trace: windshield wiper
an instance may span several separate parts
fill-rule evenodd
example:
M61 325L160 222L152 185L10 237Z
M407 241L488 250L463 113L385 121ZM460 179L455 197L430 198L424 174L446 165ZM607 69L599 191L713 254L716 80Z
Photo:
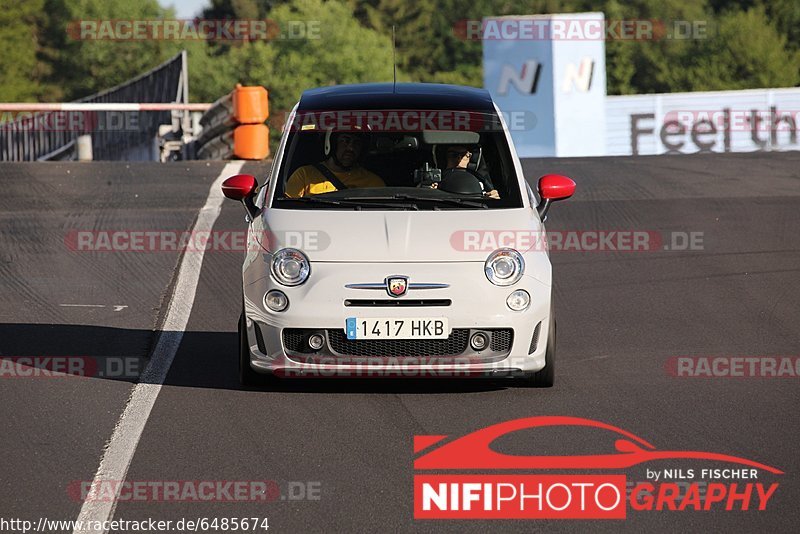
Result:
M460 206L477 208L482 209L489 209L486 203L474 200L450 197L420 197L404 194L394 194L396 195L377 197L361 197L362 199L373 200L409 200L426 202L427 201L438 203L452 204Z
M332 205L340 205L343 203L338 200L318 198L310 196L308 197L300 197L296 198L288 197L280 197L275 200L284 201L292 201L306 203L322 203Z
M335 199L321 198L313 196L295 198L287 197L283 197L276 199L282 201L294 201L304 203L316 203L346 207L351 207L356 210L360 210L364 208L379 207L394 209L410 210L418 210L417 204L391 203L376 203L372 202L364 203L360 203L357 198L347 199Z
M433 198L429 200L431 200L435 202L455 204L455 205L471 207L482 209L490 209L486 203L473 200L458 198Z

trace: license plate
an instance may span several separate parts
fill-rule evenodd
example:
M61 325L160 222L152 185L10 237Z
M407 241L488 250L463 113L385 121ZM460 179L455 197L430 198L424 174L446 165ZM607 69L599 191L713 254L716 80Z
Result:
M351 317L346 319L345 331L348 340L365 339L444 339L448 338L450 333L447 318L359 318Z

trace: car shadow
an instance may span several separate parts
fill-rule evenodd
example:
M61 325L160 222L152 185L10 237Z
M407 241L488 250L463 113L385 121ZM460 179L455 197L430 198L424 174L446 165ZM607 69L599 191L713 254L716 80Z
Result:
M70 379L78 377L94 380L114 380L136 383L149 362L149 356L156 344L159 332L150 330L81 325L29 324L7 324L0 324L0 378L48 377ZM516 385L509 379L463 378L393 378L376 377L354 378L295 378L272 381L261 387L248 387L240 385L237 372L238 336L237 332L190 332L183 332L181 343L164 383L169 386L234 390L270 391L286 393L322 393L421 394L475 393L505 389Z

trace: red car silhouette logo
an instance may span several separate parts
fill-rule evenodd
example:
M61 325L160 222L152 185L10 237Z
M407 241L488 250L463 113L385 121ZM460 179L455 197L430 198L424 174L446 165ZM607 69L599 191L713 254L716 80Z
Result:
M652 461L670 459L698 459L733 463L760 469L776 474L783 474L782 470L744 458L709 452L691 451L660 451L646 441L620 428L594 420L564 416L538 416L513 420L489 426L443 444L416 458L414 468L420 470L537 469L621 469ZM616 453L610 454L555 456L529 456L509 455L497 452L490 448L491 443L502 436L519 430L553 426L593 427L607 430L620 434L615 443ZM419 453L445 440L449 436L441 435L422 435L414 437L414 453Z

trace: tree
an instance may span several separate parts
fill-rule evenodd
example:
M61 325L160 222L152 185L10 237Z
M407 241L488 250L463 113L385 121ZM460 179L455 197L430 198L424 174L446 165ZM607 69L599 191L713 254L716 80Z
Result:
M787 37L787 47L796 50L800 49L800 3L796 0L763 0L763 5L766 11L767 16L777 29L779 33Z
M75 99L113 87L152 68L167 59L174 47L170 42L156 39L130 40L76 39L74 34L66 38L65 53L61 55L57 63L57 70L65 86L66 98ZM173 12L162 9L156 0L140 0L133 2L126 0L57 0L66 7L66 14L70 22L85 20L153 20L165 18Z
M482 45L479 39L468 37L463 30L466 20L479 21L484 17L491 16L521 15L555 13L566 13L584 10L582 3L568 0L420 0L414 3L403 0L351 0L356 15L363 24L384 34L391 35L391 26L395 25L397 29L397 41L398 63L413 81L448 83L482 86Z
M610 9L614 14L612 18L624 20L651 20L661 29L653 31L653 38L641 41L621 40L607 41L607 68L618 77L609 80L607 90L608 94L629 94L656 93L686 90L686 61L694 56L700 43L706 40L702 35L693 35L683 38L675 34L678 25L699 23L705 28L712 27L709 33L713 35L713 17L704 0L637 0L620 4L613 0L606 0L601 10Z
M40 65L37 60L38 38L37 16L43 9L43 0L34 0L27 2L17 2L0 10L0 43L4 52L0 55L0 101L34 101L40 98L44 88L37 83Z
M787 48L787 38L779 33L775 26L770 23L762 5L747 10L726 12L720 17L718 34L700 45L692 63L687 63L686 76L676 76L671 86L684 87L689 91L794 86L800 83L800 51Z
M282 112L290 110L303 90L319 86L348 83L392 81L392 56L390 36L362 27L354 17L350 8L340 1L304 0L292 0L273 9L268 15L284 33L284 37L269 41L244 42L237 46L231 46L219 63L213 55L206 54L200 61L207 64L199 65L190 57L191 87L201 87L203 83L197 78L209 75L208 66L217 65L226 73L216 81L229 78L225 90L213 96L206 93L206 98L213 99L231 90L237 81L247 85L264 85L269 91L273 133L279 133L276 127ZM216 86L214 91L220 91L223 87Z
M175 17L172 12L159 7L159 0L31 0L14 2L0 10L0 43L4 52L0 60L0 100L45 101L76 99L117 85L150 69L183 48L189 50L191 99L211 101L230 91L236 82L265 84L271 91L273 109L287 109L305 88L333 83L390 80L392 75L391 26L396 26L398 80L482 85L482 43L459 32L459 22L491 16L603 11L607 20L649 19L663 22L669 30L674 21L699 21L708 27L708 36L688 39L667 38L643 41L606 40L607 93L617 94L791 86L800 83L800 1L791 0L415 0L210 0L203 17L210 19L272 19L284 32L295 31L295 35L268 41L244 41L80 40L66 31L70 24L82 20L146 20Z
M203 10L203 18L212 20L233 19L262 19L266 17L270 10L278 4L279 0L211 0L211 5Z

